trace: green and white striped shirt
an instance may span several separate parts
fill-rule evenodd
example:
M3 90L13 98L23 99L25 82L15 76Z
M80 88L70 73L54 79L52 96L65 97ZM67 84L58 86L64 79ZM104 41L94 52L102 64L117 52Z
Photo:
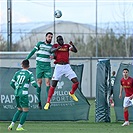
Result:
M50 57L51 54L50 49L52 48L52 44L47 44L44 42L38 42L33 49L29 54L26 59L28 59L32 57L35 52L36 52L36 59L38 66L40 64L41 65L45 65L43 64L47 65L50 65L51 60Z

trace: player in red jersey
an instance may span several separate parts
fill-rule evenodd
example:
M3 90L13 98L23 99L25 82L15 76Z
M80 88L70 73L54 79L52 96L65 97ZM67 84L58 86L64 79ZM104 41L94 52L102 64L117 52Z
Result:
M73 44L71 40L69 44L64 44L64 41L62 36L57 36L57 43L59 44L54 44L51 50L52 53L54 53L55 61L54 60L55 67L52 79L52 85L49 90L46 106L45 104L44 109L47 110L48 110L50 106L50 101L51 99L58 82L61 79L62 75L63 75L73 82L72 88L70 92L69 91L69 95L73 98L74 101L78 101L78 99L75 95L74 93L78 87L79 82L78 81L77 76L73 70L72 69L69 63L69 51L75 52L76 54L77 50L76 48Z
M120 98L122 98L122 92L124 88L125 92L125 97L123 102L124 112L124 117L125 121L122 125L122 126L126 126L130 124L129 123L128 116L129 116L128 111L128 107L132 105L133 105L133 78L132 78L128 76L129 71L126 67L124 70L123 68L123 77L120 82L121 82L120 89L119 99Z

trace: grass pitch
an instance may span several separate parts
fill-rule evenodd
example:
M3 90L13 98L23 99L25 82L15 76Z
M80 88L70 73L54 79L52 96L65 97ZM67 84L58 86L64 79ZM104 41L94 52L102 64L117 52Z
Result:
M94 100L89 100L90 104L91 104L89 116L89 120L87 121L40 121L31 121L33 122L26 121L26 122L23 127L27 130L26 131L22 131L20 132L33 133L132 133L133 131L133 124L132 122L129 126L121 127L121 124L124 122L115 122L115 115L113 107L111 107L111 123L95 123L95 104ZM0 133L10 133L8 132L17 133L21 131L15 131L17 124L18 126L18 121L15 125L12 131L8 131L7 127L9 126L10 122L6 122L0 121Z

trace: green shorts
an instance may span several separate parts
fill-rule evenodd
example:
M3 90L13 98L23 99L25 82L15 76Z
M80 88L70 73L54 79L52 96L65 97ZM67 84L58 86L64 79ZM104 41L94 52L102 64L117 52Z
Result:
M46 78L51 79L52 75L51 70L51 66L44 66L44 67L37 65L36 68L36 77L37 79L42 78Z
M17 96L15 97L16 101L17 107L24 108L30 107L29 106L29 102L28 95L23 95L25 96Z

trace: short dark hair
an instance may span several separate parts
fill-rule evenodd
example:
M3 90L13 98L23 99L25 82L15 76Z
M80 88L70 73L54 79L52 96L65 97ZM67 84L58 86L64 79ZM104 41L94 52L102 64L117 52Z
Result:
M114 71L113 70L112 75L115 75L117 73Z
M28 68L29 66L29 60L25 59L27 60L23 60L22 63L23 67Z
M47 37L48 34L53 35L53 33L51 32L47 32L46 35Z
M59 34L56 38L58 39L59 38L64 38L60 35Z
M56 37L57 43L59 39L63 39L64 38L60 35L59 35Z
M125 68L124 67L123 71L126 70L129 72L129 69Z

